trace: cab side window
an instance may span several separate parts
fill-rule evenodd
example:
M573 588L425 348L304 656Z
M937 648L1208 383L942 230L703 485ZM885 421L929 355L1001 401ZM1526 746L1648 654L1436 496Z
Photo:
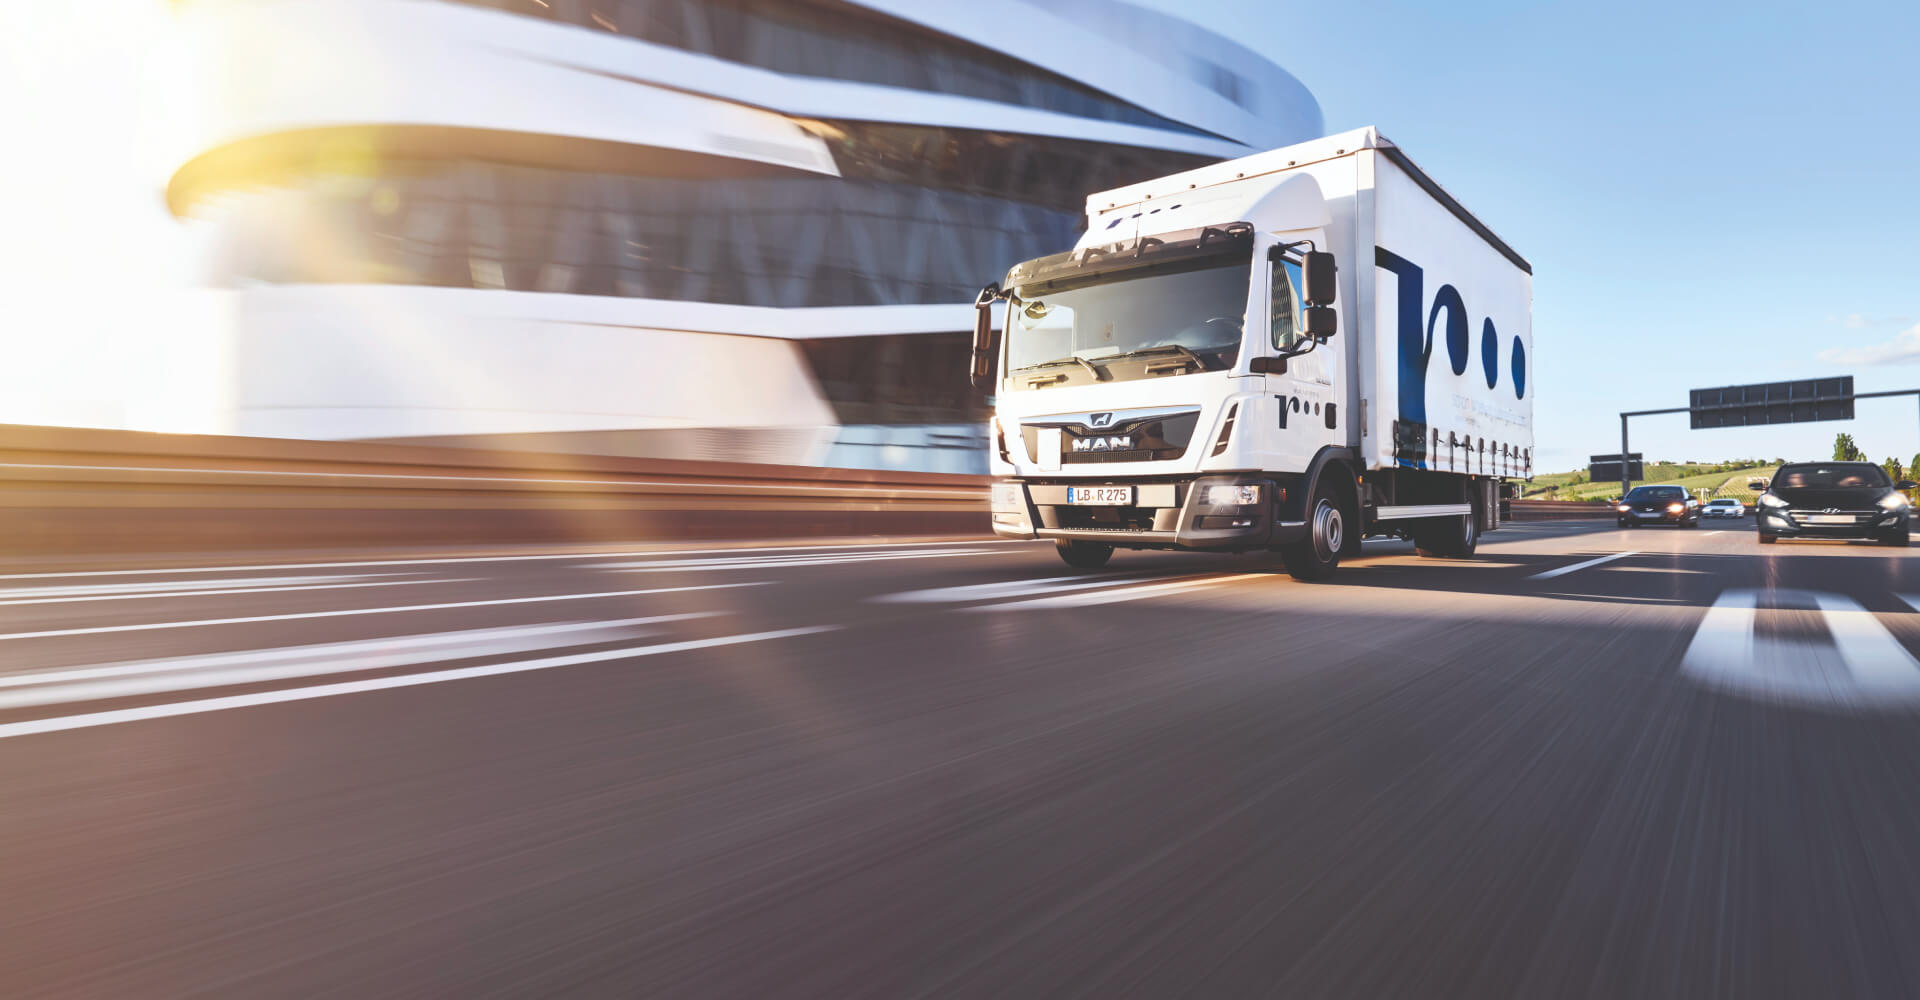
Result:
M1299 290L1303 282L1301 266L1297 262L1286 260L1271 265L1270 329L1273 348L1280 351L1291 351L1301 338L1299 319Z

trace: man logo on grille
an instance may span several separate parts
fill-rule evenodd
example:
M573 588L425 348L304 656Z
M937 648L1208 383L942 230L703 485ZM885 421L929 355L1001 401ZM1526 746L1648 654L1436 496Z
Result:
M1113 416L1113 412L1104 412L1090 414L1090 420L1091 426L1096 428L1109 426L1112 422Z

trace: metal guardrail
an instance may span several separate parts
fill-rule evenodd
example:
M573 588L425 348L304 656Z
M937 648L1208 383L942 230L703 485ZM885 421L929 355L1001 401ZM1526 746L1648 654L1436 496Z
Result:
M182 435L0 425L0 553L62 553L383 544L521 542L987 533L987 494L984 477L434 448L417 446Z
M1591 519L1609 519L1615 516L1614 505L1597 501L1556 501L1516 499L1509 501L1512 519L1517 521Z

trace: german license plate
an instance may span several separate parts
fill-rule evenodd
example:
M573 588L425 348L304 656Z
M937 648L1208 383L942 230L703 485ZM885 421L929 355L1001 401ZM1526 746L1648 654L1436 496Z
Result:
M1851 515L1808 515L1805 519L1809 524L1826 525L1850 525L1855 523L1855 518Z
M1134 500L1134 488L1130 486L1098 486L1094 487L1070 487L1068 491L1068 500L1069 504L1090 505L1131 505Z

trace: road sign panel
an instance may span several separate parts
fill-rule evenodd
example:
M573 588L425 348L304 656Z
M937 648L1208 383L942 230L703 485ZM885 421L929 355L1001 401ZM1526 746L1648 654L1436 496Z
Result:
M1852 419L1854 415L1854 380L1852 376L1700 389L1690 391L1689 408L1691 427L1696 429Z
M1617 458L1610 462L1592 462L1589 467L1590 480L1595 483L1606 482L1618 482L1624 480L1645 480L1644 464L1636 455L1634 460L1629 463L1627 474L1623 477L1620 463Z

